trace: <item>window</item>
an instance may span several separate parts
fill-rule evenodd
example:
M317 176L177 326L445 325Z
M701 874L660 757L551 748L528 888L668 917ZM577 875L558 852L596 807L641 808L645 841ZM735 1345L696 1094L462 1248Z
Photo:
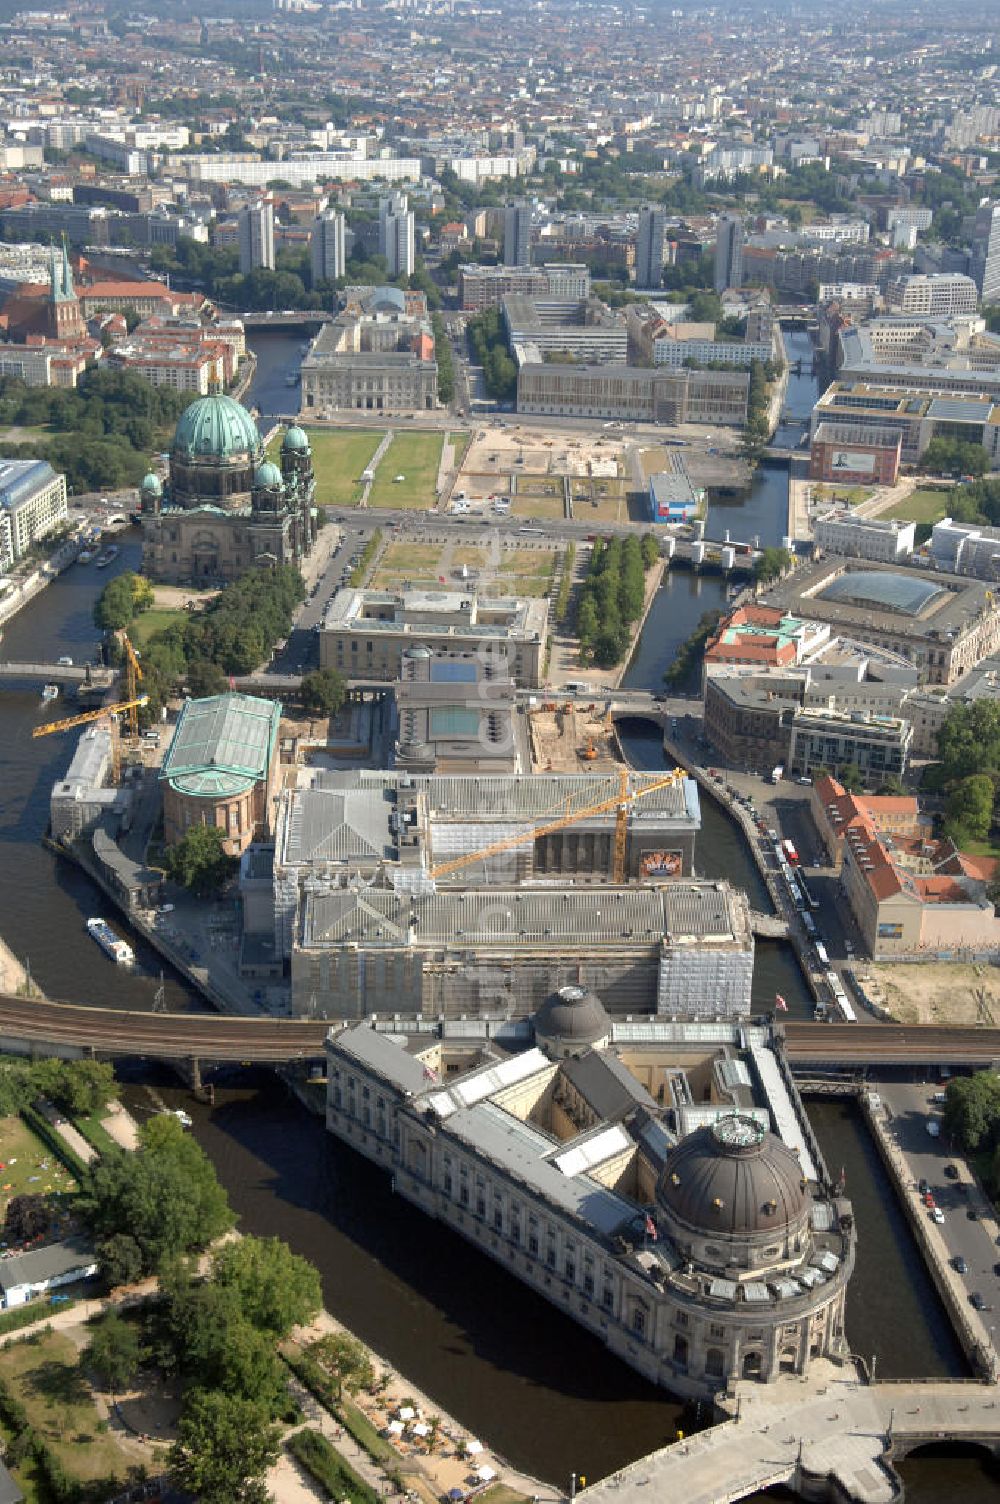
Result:
M460 1192L459 1197L461 1205L467 1207L469 1204L469 1191L467 1185L463 1184L460 1188Z
M675 1319L675 1323L678 1327L685 1328L689 1325L689 1318L686 1312L678 1312Z
M646 1329L646 1312L642 1307L636 1306L633 1312L632 1323L632 1327L635 1333L640 1337L644 1337Z
M571 1282L575 1282L576 1272L576 1267L574 1259L567 1255L565 1262L565 1278Z
M714 1339L723 1339L725 1335L725 1329L722 1325L716 1324L711 1324L709 1330L710 1337Z
M503 1226L503 1214L501 1204L497 1203L494 1207L493 1218L494 1226L497 1231L501 1231Z
M585 1272L583 1278L583 1285L584 1291L588 1296L592 1297L594 1293L594 1281L593 1274L589 1272Z
M529 1232L528 1241L528 1251L533 1257L538 1257L539 1247L537 1234L533 1232Z
M614 1291L612 1285L605 1285L602 1294L602 1302L605 1308L612 1310L614 1303Z

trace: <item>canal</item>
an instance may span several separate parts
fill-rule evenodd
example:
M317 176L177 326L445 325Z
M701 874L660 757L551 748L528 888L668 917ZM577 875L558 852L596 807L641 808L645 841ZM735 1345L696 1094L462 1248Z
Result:
M392 1196L388 1182L328 1134L267 1072L235 1070L220 1078L214 1109L195 1104L169 1077L158 1078L169 1101L193 1112L195 1134L210 1155L247 1232L280 1234L321 1269L327 1306L474 1432L483 1432L512 1463L565 1486L573 1469L595 1478L670 1439L682 1411L630 1372L575 1326L472 1249ZM49 789L72 755L71 738L31 739L31 730L45 716L36 694L2 690L0 699L0 932L51 995L146 1009L151 1003L159 963L140 946L138 972L128 977L109 964L83 931L87 915L112 911L90 881L39 845L46 826ZM859 1226L859 1264L848 1299L848 1336L865 1356L878 1351L880 1374L961 1374L962 1361L875 1153L855 1113L824 1101L810 1109L826 1156L833 1169L844 1167ZM82 662L98 641L91 619L93 601L108 575L138 563L138 541L127 533L119 559L104 576L76 565L5 628L3 650L8 658L69 654ZM921 1457L904 1465L908 1500L926 1504L954 1497L973 1504L1000 1504L1000 1487L976 1459ZM726 876L757 896L759 879L733 826L707 801L697 865L708 876ZM759 945L754 994L763 1005L778 989L793 1002L796 982L785 972L787 947ZM638 731L627 749L639 766L658 766L659 741ZM168 972L165 982L169 1009L201 1006L190 988ZM135 1065L126 1094L139 1115L148 1110L146 1067ZM272 390L285 390L279 373Z

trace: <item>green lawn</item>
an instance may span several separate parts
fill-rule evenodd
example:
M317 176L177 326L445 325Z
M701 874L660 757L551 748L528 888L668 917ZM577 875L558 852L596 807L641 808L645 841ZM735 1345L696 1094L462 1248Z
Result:
M10 1200L19 1194L28 1193L52 1196L59 1192L63 1198L76 1191L76 1181L43 1142L35 1136L20 1116L0 1117L0 1222Z
M862 485L847 486L832 484L820 484L813 486L813 496L817 501L838 502L846 501L848 505L855 506L868 499L874 494L874 488Z
M99 1418L73 1342L61 1332L49 1332L34 1343L17 1342L0 1350L0 1375L26 1407L30 1424L74 1477L84 1483L111 1477L124 1478L130 1463L110 1433L98 1431Z
M408 433L396 435L379 465L369 497L370 507L429 509L435 504L437 493L436 489L443 439L442 433ZM404 481L394 482L395 475L404 475Z
M139 614L128 629L128 634L135 647L141 651L145 647L152 635L180 620L187 620L188 613L180 609L153 607Z
M949 514L951 488L920 488L915 490L905 499L889 510L880 514L880 518L912 521L918 523L933 524Z
M369 430L312 430L308 431L317 483L316 502L319 506L343 507L356 505L363 489L361 477L383 437L382 433ZM268 447L268 457L277 463L285 430L279 430Z

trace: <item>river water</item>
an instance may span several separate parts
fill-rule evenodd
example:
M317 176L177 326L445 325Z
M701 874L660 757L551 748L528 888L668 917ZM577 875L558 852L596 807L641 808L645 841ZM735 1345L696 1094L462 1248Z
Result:
M210 1154L246 1231L280 1235L321 1269L328 1307L470 1429L486 1435L512 1463L565 1486L573 1469L595 1478L669 1440L682 1413L678 1406L622 1366L577 1327L448 1231L427 1220L392 1196L387 1180L330 1136L267 1072L233 1070L219 1079L215 1108L194 1104L169 1076L158 1077L168 1100L192 1111L195 1135ZM84 919L97 912L119 920L88 879L41 848L51 783L66 766L74 746L69 736L32 740L31 731L42 719L69 712L61 701L43 711L36 694L2 689L0 701L0 931L50 995L148 1009L159 963L139 946L139 970L130 977L109 964L83 931ZM859 1225L859 1265L848 1298L848 1335L858 1352L878 1351L880 1374L961 1374L963 1363L874 1151L855 1115L825 1101L810 1109L829 1163L845 1170ZM89 612L108 574L137 564L138 541L125 534L121 556L109 572L76 565L6 627L2 652L11 659L69 653L81 662L97 643ZM1000 1504L1000 1489L976 1459L919 1459L905 1465L908 1499L926 1504L954 1497L976 1504ZM706 875L728 876L762 902L758 876L730 822L707 802L696 861ZM785 946L759 945L754 995L766 1003L778 989L794 1004L802 988ZM637 765L658 766L663 754L656 739L637 732L627 747ZM164 981L171 1010L200 1006L191 989L169 972ZM139 1115L150 1108L142 1081L153 1077L136 1064L126 1095ZM278 361L272 384L279 410L284 384Z

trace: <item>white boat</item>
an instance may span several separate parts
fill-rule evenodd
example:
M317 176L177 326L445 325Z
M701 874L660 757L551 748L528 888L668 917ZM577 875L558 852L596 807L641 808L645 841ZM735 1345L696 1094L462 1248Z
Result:
M48 703L56 699L59 694L59 685L52 683L48 683L44 685L41 696L42 703Z
M98 943L108 956L121 966L131 967L134 963L134 951L126 941L117 936L103 918L93 917L87 920L86 927L89 934Z
M77 562L83 564L90 563L94 558L94 553L84 548L77 557Z
M193 1126L193 1120L187 1112L182 1109L166 1109L164 1115L175 1117L182 1127L189 1128Z

